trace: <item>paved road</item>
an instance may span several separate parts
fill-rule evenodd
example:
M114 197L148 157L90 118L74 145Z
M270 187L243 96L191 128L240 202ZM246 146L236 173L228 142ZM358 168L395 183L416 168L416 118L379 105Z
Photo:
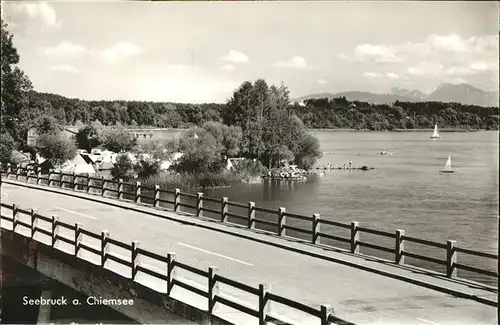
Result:
M3 183L2 188L2 202L10 204L15 203L23 208L36 208L41 215L56 215L63 221L70 223L81 222L87 230L99 233L103 229L110 231L111 237L124 241L140 240L141 247L161 254L175 252L179 261L205 270L210 266L217 266L221 275L255 286L261 283L270 283L273 292L315 307L325 303L333 307L338 317L360 324L399 324L403 325L436 324L497 324L497 309L468 299L458 298L426 288L362 270L225 234L179 223L136 212L86 200L43 191L15 186ZM454 283L447 283L448 286L460 287L491 299L496 299L497 294ZM410 271L363 260L363 264L381 268L392 268L396 273L406 272L411 275ZM357 257L348 257L341 253L324 251L318 247L316 251L339 258L362 260ZM231 291L231 295L255 305L257 299ZM194 281L202 281L193 276L184 275ZM430 281L446 281L428 277Z

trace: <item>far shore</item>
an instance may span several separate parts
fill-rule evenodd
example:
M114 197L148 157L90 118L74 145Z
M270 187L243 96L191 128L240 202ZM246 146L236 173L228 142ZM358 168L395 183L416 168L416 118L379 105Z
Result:
M315 131L338 132L433 132L433 129L403 129L383 130L358 129L352 129L338 128L334 129L316 128L317 129L308 128L307 131ZM471 129L451 128L444 128L439 130L439 132L467 132L488 131L485 129ZM494 131L496 130L489 130Z

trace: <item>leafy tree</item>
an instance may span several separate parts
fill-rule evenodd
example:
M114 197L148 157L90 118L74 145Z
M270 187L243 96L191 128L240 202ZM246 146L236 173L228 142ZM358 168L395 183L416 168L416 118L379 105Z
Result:
M295 163L301 168L308 169L312 168L315 163L316 163L317 159L321 158L322 154L319 141L317 138L309 134L304 134L298 143L298 149L295 158Z
M7 132L2 132L0 135L0 157L1 163L11 163L12 161L11 155L13 150L17 147L15 141L11 135Z
M62 131L63 129L62 125L59 124L58 120L54 117L50 115L42 115L33 121L33 125L36 129L38 133L39 134L54 133L58 133Z
M240 149L239 144L242 138L242 132L240 127L236 126L228 126L223 124L219 122L207 122L203 125L203 129L211 134L214 138L221 152L221 157L235 157L239 153Z
M87 150L89 152L94 148L100 146L102 142L101 137L101 133L103 132L103 128L102 124L98 121L94 121L89 125L82 128L78 131L75 137L78 145L78 148Z
M71 138L66 137L60 134L52 133L47 133L39 136L36 144L38 151L41 155L47 159L54 165L58 165L63 163L68 160L73 158L76 154L76 150L77 150L75 141Z
M289 148L284 145L276 144L277 145L272 145L267 149L266 154L268 162L269 167L279 167L283 161L287 162L292 160L295 158L293 152L289 150Z
M18 52L13 43L13 35L7 29L8 25L1 18L1 95L0 129L9 131L14 140L19 143L23 141L25 134L22 133L21 123L18 118L21 111L28 108L28 99L27 92L32 89L32 85L28 78L24 73L17 65L20 59Z
M160 169L160 160L156 159L152 157L151 158L143 156L139 159L134 167L134 170L138 177L142 179L158 174Z
M174 167L177 171L198 174L213 172L220 172L224 166L225 162L221 157L221 148L212 134L202 129L194 128L183 134L179 142L178 150L184 154L176 163Z
M114 179L123 179L126 181L135 178L134 165L132 161L128 155L126 154L121 154L116 158L116 162L111 170L111 174Z
M122 125L115 125L113 126L109 126L103 129L100 135L100 139L102 146L108 150L119 153L122 152L132 151L132 149L137 145L136 139L131 136Z

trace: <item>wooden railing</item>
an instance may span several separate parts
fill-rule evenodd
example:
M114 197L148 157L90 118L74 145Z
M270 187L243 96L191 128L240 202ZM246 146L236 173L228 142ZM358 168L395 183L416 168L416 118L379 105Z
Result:
M363 247L391 254L395 264L405 264L405 257L426 261L444 266L444 274L450 278L456 278L458 269L498 279L498 270L494 272L473 266L458 263L458 252L475 256L483 259L498 260L498 255L457 247L455 240L448 240L442 243L405 235L405 230L396 230L392 233L360 226L359 222L353 221L349 224L324 219L318 214L313 214L309 216L287 212L284 207L273 209L256 206L254 202L243 203L233 202L226 197L219 199L204 196L201 192L196 194L181 192L181 189L169 190L162 189L157 185L150 187L143 186L140 182L132 184L114 180L92 177L84 175L67 174L51 171L45 176L38 172L8 165L6 171L1 173L8 178L14 175L16 180L23 178L27 183L31 179L36 179L36 184L41 184L80 191L89 193L91 189L97 189L97 194L102 196L113 193L113 197L126 201L145 204L158 208L166 208L164 204L169 205L174 212L179 212L183 208L190 209L189 213L198 217L203 217L205 212L225 223L232 224L231 220L236 219L243 222L248 229L255 229L257 224L272 229L267 231L276 235L292 237L286 234L288 230L307 235L309 242L315 245L324 245L320 240L325 239L350 245L349 251L354 254L360 254L360 247ZM434 257L418 254L405 249L405 243L415 243L429 247L440 249L446 259L438 259ZM391 239L394 244L390 247L382 246L362 240L361 233L365 233ZM322 226L330 226L347 231L347 236L343 237L321 231ZM310 226L306 228L298 227L287 224L287 218L308 222ZM239 209L240 213L230 211L230 207ZM171 200L163 198L170 195ZM152 195L144 195L148 191ZM243 215L240 210L246 210ZM264 220L263 216L269 217Z
M11 218L2 213L1 216L3 229L6 221L12 222L12 232L22 233L18 228L23 227L30 230L30 237L44 244L44 242L34 238L36 233L42 233L51 238L50 245L54 248L59 241L72 245L75 258L79 256L80 251L88 251L100 257L100 266L104 267L108 260L116 262L130 269L130 279L135 280L139 271L153 277L167 282L167 297L171 294L173 287L181 287L191 292L199 295L207 299L207 310L212 315L216 310L216 304L222 304L259 319L259 324L264 324L271 319L279 319L279 315L273 316L272 311L272 302L282 304L292 309L311 315L318 319L318 324L325 325L334 324L353 325L354 324L333 316L333 310L327 305L322 305L318 308L314 308L279 295L272 293L268 284L260 284L256 287L233 280L217 274L217 267L209 267L207 271L183 263L177 260L175 253L168 253L166 257L139 247L140 243L136 241L125 243L112 238L108 231L102 231L100 235L84 229L80 223L70 224L63 222L55 216L50 217L42 216L32 209L23 209L15 204L0 203L2 208L12 211ZM240 302L235 302L219 291L219 284L223 284L240 290L244 292L258 297L258 308L248 306ZM201 289L176 276L175 269L182 269L198 275L205 278L206 290ZM140 255L167 264L166 272L161 273L140 262ZM129 252L130 260L110 251L110 245L114 245ZM93 246L83 241L83 234L101 242L99 246ZM63 235L59 232L62 227L73 232L74 236ZM50 230L39 226L39 219L50 224ZM21 215L29 215L32 222L28 223L21 220ZM71 249L63 250L70 255Z

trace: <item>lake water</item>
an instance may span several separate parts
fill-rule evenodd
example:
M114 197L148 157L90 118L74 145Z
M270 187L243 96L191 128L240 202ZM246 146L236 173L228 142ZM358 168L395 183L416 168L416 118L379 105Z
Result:
M310 176L306 182L288 182L241 185L229 188L205 190L205 196L219 198L226 195L231 201L240 202L254 201L258 206L276 209L283 206L289 212L310 216L314 213L319 213L321 218L343 222L359 221L361 226L394 232L397 228L405 230L406 235L446 243L447 239L457 240L457 246L498 254L498 165L499 147L497 131L442 133L440 140L431 140L427 132L354 132L312 131L320 140L322 150L326 153L319 162L320 166L329 163L339 166L352 160L353 165L373 165L376 169L369 171L350 171L338 170L326 172L322 177ZM498 261L472 257L459 252L457 262L495 271ZM412 252L444 259L446 255L445 251L407 242L404 249ZM393 239L386 239L361 232L361 240L394 248ZM477 275L459 269L459 275L493 284L497 283L495 278ZM433 263L407 258L408 263L443 271L444 267ZM348 238L350 230L322 227L322 231ZM453 174L438 173L446 163L448 155L452 155ZM390 254L361 247L361 252L393 259ZM287 219L288 224L310 229L310 225L304 222ZM345 243L322 241L343 248L348 248ZM384 156L379 153L384 147L389 154Z

